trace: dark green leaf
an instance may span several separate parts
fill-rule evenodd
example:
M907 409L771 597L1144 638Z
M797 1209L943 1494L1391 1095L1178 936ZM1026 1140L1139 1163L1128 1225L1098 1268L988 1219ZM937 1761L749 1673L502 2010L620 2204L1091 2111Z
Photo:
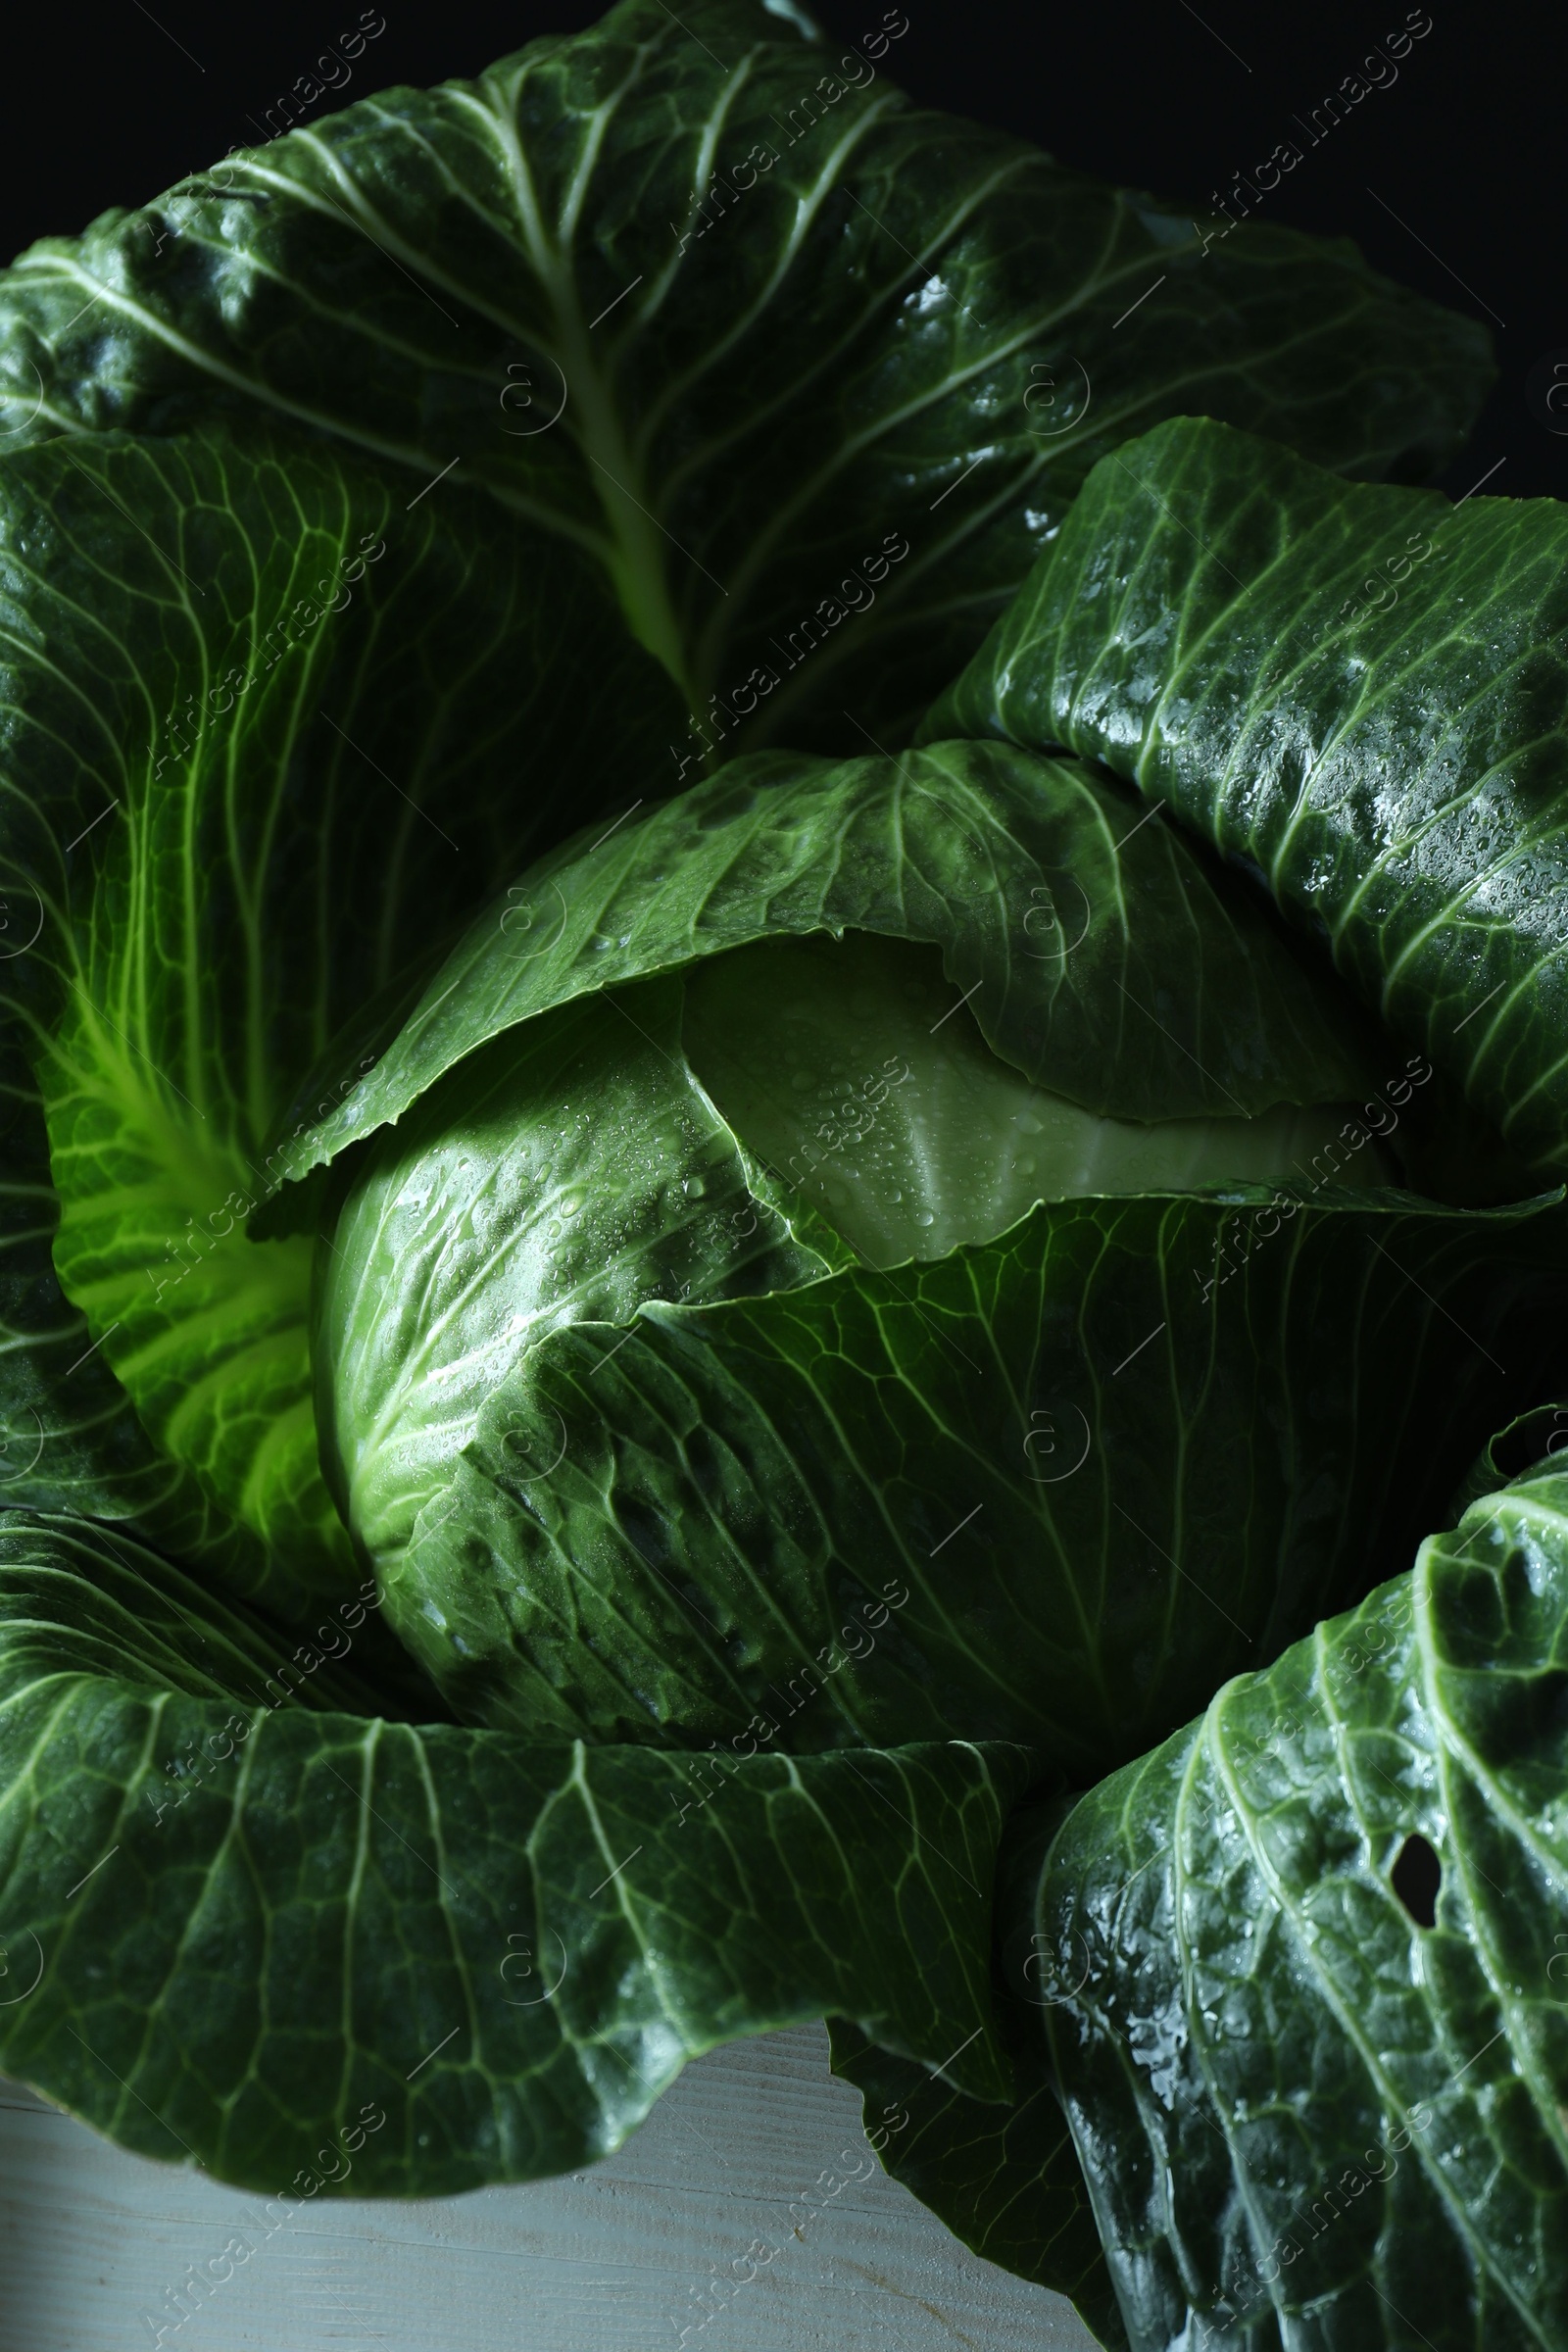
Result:
M503 1735L390 1722L366 1714L351 1670L367 1620L362 1599L340 1599L291 1670L264 1626L138 1546L89 1523L18 1510L0 1515L0 1932L7 1957L0 2064L135 2149L298 2200L318 2192L434 2194L566 2170L617 2145L691 2055L725 2039L838 2010L985 2099L1005 2096L1007 2072L989 2025L990 1889L1002 1821L1032 1770L1018 1749L939 1743L802 1761L762 1756L719 1770L649 1749L541 1748Z
M1279 904L1321 938L1364 1001L1460 1081L1468 1100L1538 1172L1568 1169L1568 1097L1560 1042L1568 1026L1568 512L1556 502L1476 497L1451 507L1440 494L1346 484L1280 449L1206 421L1168 423L1100 466L1052 552L923 732L997 735L1093 753L1262 879Z
M1135 2352L1231 2341L1310 2352L1554 2352L1568 2334L1568 1479L1545 1473L1475 1503L1456 1533L1428 1541L1414 1568L1258 1675L1232 1682L1199 1722L1082 1799L1059 1830L1039 1888L1037 1938L1051 2045Z
M845 708L876 733L903 726L966 656L1054 528L1096 455L1166 414L1200 411L1282 437L1327 465L1369 475L1440 465L1471 419L1491 374L1484 330L1378 278L1348 245L1267 224L1205 231L1178 209L1107 189L989 129L907 105L887 78L897 59L881 34L843 55L757 0L627 0L586 34L533 43L471 83L387 91L190 179L144 210L108 212L82 236L35 245L0 281L0 346L10 432L164 431L258 403L407 466L411 490L451 470L592 557L637 633L683 684L701 728L674 727L676 760L734 731L760 704L772 736L858 750Z

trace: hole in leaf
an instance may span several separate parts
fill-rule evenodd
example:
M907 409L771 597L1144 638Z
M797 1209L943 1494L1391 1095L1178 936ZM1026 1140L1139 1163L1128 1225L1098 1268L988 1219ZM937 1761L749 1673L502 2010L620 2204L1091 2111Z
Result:
M1391 1876L1394 1890L1412 1920L1424 1930L1435 1926L1436 1901L1442 1881L1442 1866L1439 1856L1429 1841L1417 1833L1405 1839L1395 1862Z
M1494 1438L1490 1448L1496 1471L1506 1480L1516 1479L1547 1457L1562 1454L1568 1446L1568 1410L1558 1404L1544 1404L1526 1413Z

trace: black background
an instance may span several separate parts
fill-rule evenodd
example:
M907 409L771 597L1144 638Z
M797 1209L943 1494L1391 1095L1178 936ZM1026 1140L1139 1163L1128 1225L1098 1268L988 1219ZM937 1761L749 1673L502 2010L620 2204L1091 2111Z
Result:
M1083 0L1062 7L1013 0L902 0L910 24L883 64L915 98L1004 127L1103 177L1203 208L1285 138L1298 140L1303 160L1268 199L1265 217L1354 239L1379 270L1487 322L1495 340L1500 377L1472 442L1443 480L1458 496L1493 467L1487 494L1568 495L1568 415L1554 435L1540 395L1555 359L1568 360L1568 277L1563 255L1564 112L1568 104L1568 10L1496 8L1476 0L1428 0L1432 28L1397 66L1397 81L1373 91L1314 148L1297 125L1407 16L1407 0L1353 6L1250 7L1229 0ZM7 259L38 235L74 232L110 204L140 204L238 144L260 143L263 113L360 14L362 0L272 0L264 13L189 0L105 0L56 12L35 4L12 14L0 58L0 247ZM592 0L380 0L387 26L354 65L352 81L306 120L386 85L468 75L539 33L580 29L603 12ZM816 0L816 15L837 37L856 40L880 24L888 0Z

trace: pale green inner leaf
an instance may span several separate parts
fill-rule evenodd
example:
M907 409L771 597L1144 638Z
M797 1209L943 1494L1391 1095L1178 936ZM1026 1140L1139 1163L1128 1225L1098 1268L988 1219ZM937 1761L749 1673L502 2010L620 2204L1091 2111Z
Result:
M834 1262L803 1240L691 1077L680 1052L681 982L672 977L579 1000L506 1034L457 1067L395 1127L383 1131L323 1258L317 1347L321 1409L345 1516L380 1563L406 1544L420 1507L446 1483L485 1402L526 1348L558 1323L584 1318L624 1325L646 1299L699 1299L794 1287Z
M882 1268L997 1238L1039 1201L1102 1194L1181 1192L1246 1182L1318 1183L1311 1162L1351 1115L1348 1105L1280 1105L1254 1117L1193 1117L1147 1123L1099 1115L1030 1081L992 1052L932 947L851 932L838 942L824 934L760 942L698 965L686 978L685 1045L694 1069L737 1135L839 1231L863 1261ZM1394 1181L1383 1156L1350 1162L1330 1181Z

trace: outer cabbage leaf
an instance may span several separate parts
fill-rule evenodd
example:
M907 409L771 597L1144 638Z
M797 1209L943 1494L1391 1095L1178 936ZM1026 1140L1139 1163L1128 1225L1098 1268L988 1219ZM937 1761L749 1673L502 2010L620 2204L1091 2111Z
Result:
M1080 1800L1058 1832L1039 1886L1036 1940L1051 2046L1134 2352L1231 2340L1302 2352L1544 2352L1568 2337L1568 1483L1548 1470L1473 1504L1455 1533L1429 1540L1409 1572L1287 1653L1266 1673L1227 1685L1202 1719Z
M1132 797L1087 762L1045 760L995 743L948 743L899 760L869 757L838 763L777 753L743 758L646 815L546 856L469 929L377 1064L318 1124L278 1155L280 1174L296 1181L403 1113L461 1060L513 1026L552 1009L763 938L852 929L931 943L993 1051L1028 1077L1094 1111L1134 1119L1250 1116L1277 1103L1340 1101L1375 1077L1361 1019L1325 974L1308 976L1274 923L1171 829L1142 820ZM295 1218L285 1199L269 1223Z
M1095 456L1166 414L1202 410L1292 442L1322 463L1370 475L1439 465L1468 425L1491 374L1484 330L1378 278L1348 245L1250 222L1217 238L1178 211L1096 184L1011 138L906 103L890 84L887 34L837 57L804 16L745 0L626 0L588 33L533 43L471 83L387 91L239 156L140 210L108 212L81 236L39 243L0 280L0 353L10 432L162 431L258 403L409 466L411 485L452 470L590 555L703 718L677 758L753 721L783 740L859 749L844 709L877 732L902 726L966 657L1054 529Z
M1439 493L1348 485L1280 449L1211 422L1170 422L1098 467L1058 540L957 685L940 700L923 732L996 734L1094 754L1262 879L1281 906L1316 931L1364 1001L1448 1072L1529 1169L1567 1170L1568 860L1568 515L1558 502L1474 497L1451 507Z
M1008 2076L989 2019L990 1892L1001 1823L1033 1768L1020 1750L948 1742L803 1761L758 1756L712 1786L695 1778L690 1759L644 1749L539 1747L504 1736L369 1716L351 1675L366 1604L340 1601L290 1676L269 1629L136 1544L88 1522L20 1510L0 1514L0 1927L8 1957L0 2063L126 2145L297 2203L318 2193L436 2194L569 2169L618 2145L691 2055L728 2038L839 2010L982 2098L1004 2097Z
M587 565L566 547L530 541L482 499L406 506L399 477L271 430L240 437L59 443L12 458L0 485L0 867L18 950L2 966L13 1088L0 1395L14 1474L7 1493L136 1520L187 1554L222 1557L246 1589L284 1610L353 1573L352 1554L318 1472L308 1361L309 1246L249 1247L245 1231L273 1129L345 1021L425 970L507 866L625 787L667 724L673 690L624 632ZM58 1207L45 1183L39 1100ZM150 1445L125 1420L127 1393Z

